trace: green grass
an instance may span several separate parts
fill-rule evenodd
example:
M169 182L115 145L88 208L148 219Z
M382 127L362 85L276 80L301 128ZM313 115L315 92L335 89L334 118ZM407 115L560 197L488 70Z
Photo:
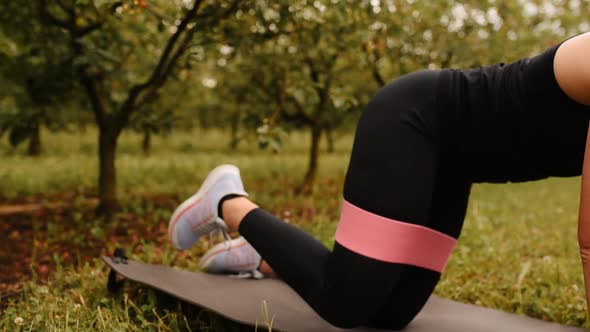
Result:
M308 135L297 133L290 135L285 142L283 153L276 154L268 150L259 150L254 139L242 142L237 151L231 151L228 147L229 135L219 131L195 131L155 138L151 156L145 158L141 152L141 137L137 134L124 132L120 140L116 162L120 192L138 193L142 192L175 193L187 194L191 193L210 169L223 161L238 164L250 181L265 180L278 174L292 174L294 182L304 175L307 164L307 149ZM97 181L97 162L96 141L97 133L92 129L83 134L44 133L44 155L38 159L24 156L24 146L14 149L10 148L5 140L0 141L0 157L3 161L0 165L0 195L11 197L39 193L51 193L60 191L93 187ZM336 152L331 155L323 155L320 175L344 175L352 137L348 136L339 137L336 141Z
M580 178L552 179L537 182L498 185L478 184L473 189L462 235L435 293L443 297L575 326L590 327L586 320L584 286L576 236ZM296 197L290 191L302 178L307 161L307 135L297 133L289 137L281 154L258 150L253 142L242 146L235 153L227 149L228 135L217 131L177 133L167 138L155 138L151 157L142 157L139 136L127 133L122 137L117 162L121 198L129 205L124 213L137 215L151 226L164 225L171 211L166 207L142 208L137 205L134 195L145 193L170 195L180 198L193 193L209 169L222 162L232 162L241 167L246 187L254 199L264 207L311 233L328 246L332 245L341 199L341 188L347 165L352 138L349 134L339 138L334 155L322 154L316 192L311 197ZM155 292L131 284L120 297L110 297L104 289L107 270L99 260L76 267L64 266L54 274L48 284L28 282L27 290L1 313L0 331L130 330L176 331L181 330L228 330L241 328L218 317L177 302L164 300ZM22 148L13 151L4 142L0 144L0 196L14 198L40 193L50 195L64 191L91 191L96 181L95 130L82 135L44 133L45 155L36 159L21 156ZM165 243L133 239L126 243L110 243L107 249L123 244L132 250L131 258L196 270L199 257L206 248L202 244L185 253L178 253ZM59 225L60 219L56 217L48 222ZM22 316L22 326L13 322ZM96 225L95 221L79 221Z

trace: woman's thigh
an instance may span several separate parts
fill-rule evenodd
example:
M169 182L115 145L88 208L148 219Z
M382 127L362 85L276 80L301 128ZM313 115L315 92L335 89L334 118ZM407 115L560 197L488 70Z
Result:
M437 186L454 181L441 179L442 173L441 161L447 158L438 154L431 115L437 105L435 98L438 76L438 72L425 71L407 75L390 84L380 91L369 104L359 122L344 187L344 198L348 203L376 215L397 221L423 226L455 234L462 224L462 215L451 219L439 214L446 210L458 211L463 203L456 203L457 209L437 200L442 198L455 202L464 202L469 193L459 189L449 192ZM366 324L374 324L389 328L401 328L411 321L423 306L440 278L440 272L416 266L385 261L373 258L345 247L337 238L334 244L334 249L326 264L325 286L317 296L324 312L329 311L328 307L338 308L333 314L355 317ZM448 226L438 227L440 222L446 222Z
M370 102L363 113L357 126L353 147L344 186L344 199L352 204L377 215L405 222L426 226L429 222L430 210L439 155L437 149L436 138L432 132L433 125L428 115L435 113L436 102L435 97L438 75L437 71L424 71L406 75L382 88Z

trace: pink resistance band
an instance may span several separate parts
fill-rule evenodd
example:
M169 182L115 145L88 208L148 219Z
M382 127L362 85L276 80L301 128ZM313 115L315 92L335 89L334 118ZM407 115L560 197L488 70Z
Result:
M386 262L408 264L436 271L442 273L447 263L449 257L456 243L456 239L450 236L423 226L398 221L377 215L357 207L346 201L343 201L342 211L335 238L338 243L349 249L362 255Z

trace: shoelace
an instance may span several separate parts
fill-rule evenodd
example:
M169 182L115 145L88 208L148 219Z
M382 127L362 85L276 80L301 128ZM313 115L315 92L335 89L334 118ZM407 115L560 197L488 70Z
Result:
M224 244L224 248L227 250L231 249L231 241L232 239L228 232L226 228L222 227L223 223L221 218L217 218L217 222L209 224L203 227L203 233L209 232L210 244L211 244L214 237L217 233L222 240Z
M231 238L226 228L221 225L225 225L219 217L215 223L211 223L207 225L202 228L203 232L209 232L210 242L211 244L213 237L216 234L220 235L223 240L225 250L231 249ZM229 277L241 279L263 279L265 275L258 270L254 269L249 271L242 271L237 274L228 275Z
M213 237L216 233L221 235L221 238L224 242L224 246L226 250L231 248L231 241L232 239L224 226L222 219L218 218L215 222L211 222L201 226L193 231L197 234L206 235L204 234L209 234L210 242L211 244L213 241Z

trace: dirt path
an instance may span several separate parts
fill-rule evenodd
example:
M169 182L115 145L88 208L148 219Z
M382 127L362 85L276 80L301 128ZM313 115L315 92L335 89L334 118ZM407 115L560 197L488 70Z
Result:
M82 195L78 193L62 193L51 197L39 195L14 199L0 198L0 310L13 298L17 297L22 290L22 285L33 277L39 282L44 283L56 268L57 261L64 266L76 266L104 254L110 245L121 243L132 246L140 239L155 243L162 244L167 238L167 217L155 211L171 211L178 203L178 197L164 195L142 196L136 198L132 204L144 212L122 212L117 214L113 220L97 225L95 211L98 201L95 197Z
M0 217L4 217L19 214L24 214L38 212L46 210L53 210L67 208L74 206L75 202L66 202L63 201L59 202L41 203L19 204L12 204L0 205ZM86 199L81 203L81 207L86 208L90 208L95 207L98 203L98 199Z
M32 268L42 280L49 274L50 259L48 254L42 253L41 257L35 262L35 266L31 266L32 247L40 245L33 240L35 236L32 224L32 219L40 218L44 220L48 215L58 214L65 210L76 206L82 209L93 209L98 203L98 199L88 198L79 203L71 200L46 203L24 202L3 202L0 206L0 237L6 240L0 241L0 300L0 309L7 299L18 294L26 280L30 279Z

